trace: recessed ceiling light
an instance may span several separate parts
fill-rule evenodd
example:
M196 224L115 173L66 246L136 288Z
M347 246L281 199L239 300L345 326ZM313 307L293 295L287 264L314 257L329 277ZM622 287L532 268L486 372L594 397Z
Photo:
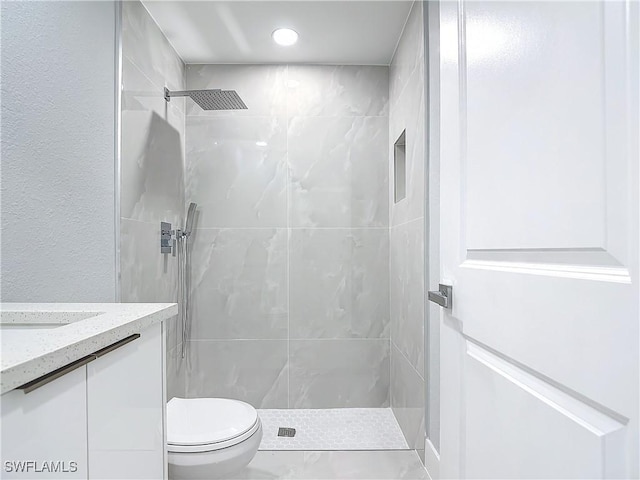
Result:
M261 141L257 141L256 144L256 146L262 147L266 147L268 145L267 142Z
M282 46L290 46L296 43L298 39L298 33L291 29L285 28L279 28L272 33L272 37L274 41L278 44Z

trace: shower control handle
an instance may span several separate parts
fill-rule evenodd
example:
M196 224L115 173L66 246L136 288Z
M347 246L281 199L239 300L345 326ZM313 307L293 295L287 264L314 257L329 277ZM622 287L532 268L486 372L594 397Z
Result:
M171 228L171 224L167 222L161 222L161 229L160 248L162 254L167 254L172 252L171 240L172 238Z

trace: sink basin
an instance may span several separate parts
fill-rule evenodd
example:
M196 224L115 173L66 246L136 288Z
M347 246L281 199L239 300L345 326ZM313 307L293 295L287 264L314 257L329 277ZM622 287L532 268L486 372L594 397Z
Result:
M69 325L76 322L99 315L102 312L50 312L42 311L26 312L2 311L0 314L0 331L2 335L2 342L12 341L17 337L35 331L50 330Z
M0 323L0 331L13 330L22 330L45 329L51 329L67 325L70 323L7 323Z
M79 321L99 315L102 312L52 312L40 311L28 312L2 311L0 314L0 341L3 347L12 344L22 344L33 340L33 335L39 332L55 329L66 326Z
M0 329L4 330L9 329L34 329L47 328L47 329L60 327L96 316L103 312L84 312L34 311L27 312L21 311L8 311L0 311Z

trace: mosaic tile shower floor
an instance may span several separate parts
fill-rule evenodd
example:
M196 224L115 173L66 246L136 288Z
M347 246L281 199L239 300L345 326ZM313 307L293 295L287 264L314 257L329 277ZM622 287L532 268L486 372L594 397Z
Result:
M259 450L323 451L376 450L408 450L409 447L390 408L341 408L337 409L258 409L263 427L263 437ZM295 437L277 436L280 427L296 429Z

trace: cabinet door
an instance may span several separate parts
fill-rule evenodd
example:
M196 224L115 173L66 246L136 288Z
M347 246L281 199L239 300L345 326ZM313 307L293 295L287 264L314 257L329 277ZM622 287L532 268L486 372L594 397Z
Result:
M164 479L165 469L164 415L164 345L161 323L151 327L141 333L141 337L102 356L88 365L87 386L89 447L89 478L94 479Z
M87 440L86 367L82 366L53 381L26 394L21 390L14 390L6 393L0 398L1 420L1 443L0 447L2 462L1 478L6 479L18 478L23 479L87 479Z

